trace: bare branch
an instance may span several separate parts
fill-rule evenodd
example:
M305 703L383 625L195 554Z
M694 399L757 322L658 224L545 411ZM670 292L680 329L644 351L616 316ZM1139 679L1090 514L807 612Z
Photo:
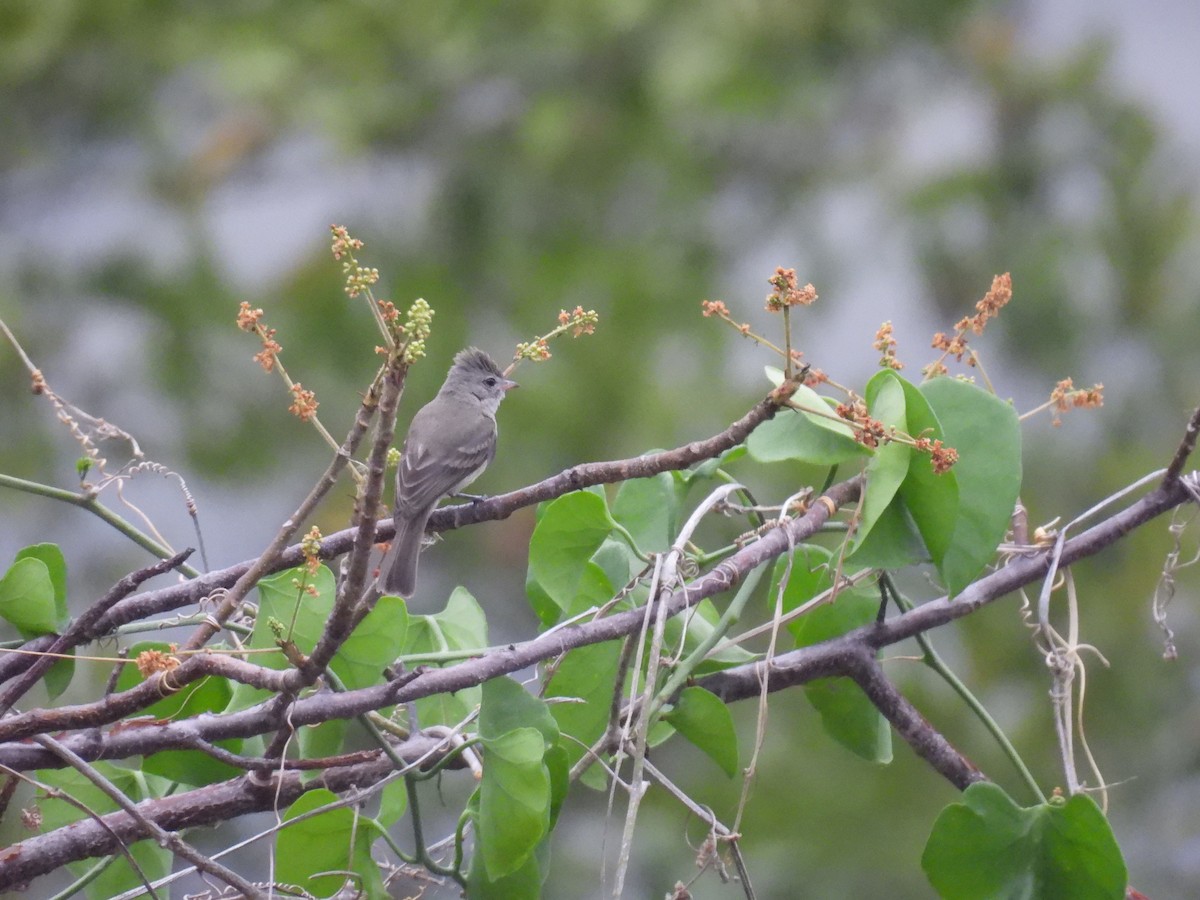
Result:
M143 801L135 805L137 816L159 828L171 831L223 822L235 817L289 805L306 792L319 787L338 793L374 784L394 771L393 763L383 756L370 763L335 768L307 781L300 772L276 773L265 785L246 776L165 797ZM76 860L117 852L121 842L133 842L145 836L141 822L124 810L101 816L98 821L85 821L22 841L0 850L0 891L6 891ZM446 743L443 738L418 735L395 747L406 760L438 759L437 748Z
M1187 424L1183 438L1163 478L1162 485L1167 486L1177 481L1187 460L1195 449L1200 432L1200 406L1192 414Z

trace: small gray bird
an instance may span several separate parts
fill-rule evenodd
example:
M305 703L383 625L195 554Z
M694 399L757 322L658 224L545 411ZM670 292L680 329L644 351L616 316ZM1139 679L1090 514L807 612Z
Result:
M418 411L410 424L396 478L394 522L396 535L381 564L381 581L386 592L409 598L415 590L418 558L427 522L440 498L461 491L483 472L495 455L497 439L495 414L507 391L518 385L504 377L496 363L484 352L474 347L459 351L437 396Z

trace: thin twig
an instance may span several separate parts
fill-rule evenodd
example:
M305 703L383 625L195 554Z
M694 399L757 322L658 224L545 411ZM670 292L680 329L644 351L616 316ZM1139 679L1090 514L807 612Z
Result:
M60 757L69 765L90 781L132 818L147 837L151 837L161 846L191 863L201 870L237 889L249 900L258 900L266 896L247 880L221 864L216 862L193 848L178 835L163 828L143 815L129 798L92 766L48 735L40 735L33 739L43 748Z

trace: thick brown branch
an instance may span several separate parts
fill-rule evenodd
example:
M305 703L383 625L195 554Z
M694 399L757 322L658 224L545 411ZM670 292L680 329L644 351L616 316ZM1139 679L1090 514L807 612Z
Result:
M282 691L286 686L287 672L270 669L227 656L205 653L190 657L173 670L156 674L129 690L108 695L94 702L55 708L42 708L0 719L0 740L5 741L24 738L43 733L60 732L81 728L92 728L112 723L143 710L169 694L210 675L229 679L274 692Z
M296 726L349 717L401 702L472 686L542 661L579 646L621 638L639 629L643 611L631 610L607 618L560 628L527 642L500 649L452 667L422 671L402 686L382 685L343 694L321 693L295 702L287 717ZM1040 580L1048 570L1048 554L1019 558L967 588L953 600L935 600L878 625L869 626L822 644L779 655L772 664L770 690L778 690L830 675L847 674L862 646L875 650L952 621L1024 585ZM196 736L209 741L260 734L279 725L277 712L264 705L235 713L205 717L198 721L161 723L136 735L115 732L101 737L89 736L97 752L115 758L162 748L187 746ZM785 552L791 542L804 540L823 524L831 511L825 503L815 503L808 515L764 536L667 600L669 614L728 589L754 568ZM1161 487L1109 519L1064 544L1061 563L1065 565L1102 550L1130 530L1190 498L1186 490L1177 484ZM759 695L758 663L709 675L699 683L727 701ZM66 726L65 722L40 718L20 723L28 714L0 721L0 732L8 739ZM0 745L0 761L15 768L28 768L28 747L18 744ZM836 507L857 497L858 480L835 485L827 494ZM69 736L62 739L86 758L94 758L75 742L83 736ZM105 716L100 720L86 719L69 727L96 726L116 719Z
M346 559L333 610L322 634L306 663L292 672L291 683L293 691L314 683L367 611L362 601L369 574L369 558L376 539L377 514L383 492L387 453L392 441L397 408L406 381L407 365L398 357L393 359L383 382L375 436L367 466L368 472L366 483L357 496L355 508L355 541Z
M249 775L163 798L144 801L135 806L142 819L153 823L160 829L175 831L194 826L214 825L242 815L286 807L308 790L324 787L336 793L368 787L395 771L392 762L385 757L369 763L331 769L306 782L300 772L277 773L264 784L254 782ZM120 841L131 843L143 837L142 825L123 811L104 815L99 822L87 820L0 849L0 891L9 890L73 861L110 854L116 850ZM406 761L432 763L449 748L439 748L444 738L419 735L394 748Z
M549 659L574 648L620 638L640 630L644 611L633 609L603 619L564 626L526 642L499 649L451 667L421 670L398 682L345 693L318 693L285 707L272 700L235 713L205 716L198 720L147 723L131 734L121 727L101 737L95 734L62 737L64 742L86 759L121 757L186 746L197 737L209 741L262 734L281 725L284 713L293 728L346 718L399 703L473 686ZM730 589L754 569L815 534L838 507L857 498L861 477L833 486L825 495L830 501L814 503L808 513L769 533L731 556L701 578L667 598L666 615L671 616L696 603ZM0 741L15 741L44 731L102 727L141 709L158 698L159 683L153 679L133 689L92 703L58 709L34 711L0 720ZM222 657L199 656L189 659L171 673L173 684L188 683L213 672L218 663L245 677L234 665L250 665ZM20 770L30 758L27 745L0 743L0 761ZM282 688L287 673L261 670L262 677L276 677L275 690Z
M37 657L0 697L0 716L5 715L16 701L27 692L58 659L51 654L64 654L88 640L86 636L103 614L114 605L137 589L140 585L151 578L169 571L182 564L195 551L187 549L168 559L159 561L123 577L102 597L94 603L46 648L47 656Z
M870 650L855 656L855 664L848 673L901 737L910 745L917 754L960 790L964 790L971 784L986 779L982 772L968 759L953 747L945 737L931 725L885 676L881 665Z
M613 483L635 478L647 478L664 472L684 469L698 462L714 458L743 442L755 428L775 415L779 408L780 399L774 393L758 403L745 415L722 432L707 439L690 443L672 450L621 460L580 464L536 484L505 494L474 503L445 507L434 512L428 527L431 531L449 530L481 522L506 518L519 509L590 486ZM382 525L381 535L387 536L389 525Z
M627 478L649 477L663 472L677 470L714 457L739 444L758 426L775 415L780 400L773 394L756 404L747 414L716 435L671 450L629 459L581 464L533 485L474 503L448 507L435 511L429 526L431 530L448 530L479 522L506 518L518 509L560 496L580 488L620 481ZM117 627L187 606L194 606L236 584L255 566L257 578L303 564L304 556L298 544L279 552L273 563L259 571L254 559L202 575L188 582L122 600L85 633L89 641L108 635ZM333 559L351 550L358 530L351 527L323 539L318 556L324 560ZM395 533L390 519L379 522L375 538L386 541ZM14 674L28 666L28 662L5 660L7 669ZM25 647L43 649L47 642L39 638ZM365 421L356 426L366 429Z

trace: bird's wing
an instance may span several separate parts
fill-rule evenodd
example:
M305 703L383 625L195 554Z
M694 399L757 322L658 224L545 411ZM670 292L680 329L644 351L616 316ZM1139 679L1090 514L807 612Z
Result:
M396 510L403 515L413 515L419 510L433 506L442 496L462 489L481 473L495 455L496 427L494 419L479 412L478 408L438 399L420 410L410 426L397 478Z

